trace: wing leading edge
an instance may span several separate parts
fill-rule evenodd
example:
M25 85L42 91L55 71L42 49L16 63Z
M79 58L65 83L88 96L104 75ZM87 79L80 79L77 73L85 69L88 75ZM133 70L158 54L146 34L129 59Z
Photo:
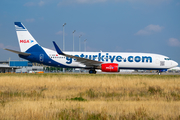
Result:
M62 51L54 41L53 42L54 46L58 54L61 55L75 59L76 59L76 62L79 62L87 66L100 66L98 65L102 64L102 62L88 59L79 57L66 54L62 52Z

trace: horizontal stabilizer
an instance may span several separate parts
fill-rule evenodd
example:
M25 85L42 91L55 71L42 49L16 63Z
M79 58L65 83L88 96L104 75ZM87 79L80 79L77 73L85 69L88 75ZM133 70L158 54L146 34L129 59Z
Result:
M26 56L30 56L32 54L28 53L22 52L9 49L4 48L4 49L9 51L12 52L16 53L17 54Z

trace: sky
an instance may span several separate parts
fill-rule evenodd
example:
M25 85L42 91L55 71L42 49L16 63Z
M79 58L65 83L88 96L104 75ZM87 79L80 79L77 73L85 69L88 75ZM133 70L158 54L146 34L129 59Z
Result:
M54 49L52 41L56 41L61 49L63 46L63 24L66 23L64 28L65 34L65 51L73 51L73 31L76 30L74 34L75 47L75 51L79 51L79 35L82 35L80 39L81 51L84 51L84 40L87 39L86 46L86 51L90 51L97 52L101 51L106 52L132 52L155 53L167 56L174 60L180 64L180 0L0 0L0 61L9 59L14 60L20 60L17 54L6 51L2 48L7 48L17 50L19 51L19 46L16 33L15 31L14 22L22 22L40 45L47 48Z

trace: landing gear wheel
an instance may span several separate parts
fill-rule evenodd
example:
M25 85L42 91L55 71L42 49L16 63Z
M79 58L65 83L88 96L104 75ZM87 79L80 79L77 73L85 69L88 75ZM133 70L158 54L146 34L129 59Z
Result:
M94 70L89 70L89 74L96 74L96 70L92 69Z
M161 75L161 73L158 69L157 74L160 75Z

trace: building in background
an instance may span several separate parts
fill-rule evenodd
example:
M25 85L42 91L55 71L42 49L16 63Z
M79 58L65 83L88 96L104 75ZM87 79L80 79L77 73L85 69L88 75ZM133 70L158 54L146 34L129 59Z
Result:
M32 63L28 61L0 61L0 73L14 73L12 72L21 73L31 73L36 72L43 71L43 67L44 67L43 65L39 65Z

